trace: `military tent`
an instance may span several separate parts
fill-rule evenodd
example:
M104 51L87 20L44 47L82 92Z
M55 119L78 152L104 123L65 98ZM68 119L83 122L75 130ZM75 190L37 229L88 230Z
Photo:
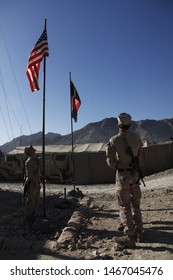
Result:
M107 166L106 161L105 151L106 143L91 143L87 144L76 144L74 148L74 153L72 153L72 149L71 145L45 145L45 167L46 175L47 179L51 182L64 183L72 183L73 174L75 174L75 182L77 185L82 184L95 184L110 183L114 181L114 171ZM8 154L7 158L13 155L26 157L24 154L24 147L18 147L12 151ZM37 152L40 157L42 156L42 146L34 146ZM75 169L75 173L73 167L73 156L74 154Z

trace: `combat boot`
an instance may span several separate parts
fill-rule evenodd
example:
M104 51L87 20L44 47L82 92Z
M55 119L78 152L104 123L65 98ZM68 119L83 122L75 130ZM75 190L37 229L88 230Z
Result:
M135 240L133 236L124 236L122 237L117 237L115 240L117 244L117 249L131 248L135 248Z
M124 230L124 226L121 222L117 227L118 232L119 231L123 231Z
M137 242L142 243L143 241L143 235L142 230L136 230L134 235L136 243Z

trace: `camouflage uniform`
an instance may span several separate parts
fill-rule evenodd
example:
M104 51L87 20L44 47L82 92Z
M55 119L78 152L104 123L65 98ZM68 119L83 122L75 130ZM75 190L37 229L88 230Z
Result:
M130 165L133 159L126 153L127 149L127 143L131 148L134 156L139 156L141 152L142 143L138 135L127 130L121 130L120 128L120 132L109 140L106 150L106 160L108 165L113 169L117 170L116 179L117 192L118 202L120 212L120 216L121 222L124 227L124 231L125 235L130 236L134 236L135 230L142 231L143 226L141 214L140 207L141 192L138 180L138 174L131 174Z
M28 219L33 219L35 216L38 210L40 202L40 164L39 159L35 156L33 157L29 157L26 162L25 165L25 171L27 180L29 180L29 185L27 191L27 200L25 208L25 217Z

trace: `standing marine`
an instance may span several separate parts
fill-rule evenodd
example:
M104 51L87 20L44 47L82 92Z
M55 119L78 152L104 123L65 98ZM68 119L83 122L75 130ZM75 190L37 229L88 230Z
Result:
M132 169L132 164L133 158L128 152L129 147L134 158L138 158L140 156L142 148L142 142L138 135L128 130L130 129L131 123L131 116L126 113L121 113L117 119L118 121L119 133L111 138L107 144L106 151L106 160L108 165L116 171L116 182L118 203L120 215L121 223L123 226L124 234L125 236L115 238L119 248L131 248L135 247L135 241L142 242L142 234L143 226L142 217L140 209L141 189L140 190L139 176L138 172L134 169Z
M28 158L25 163L25 183L27 186L27 191L26 189L27 194L26 205L25 204L24 214L26 218L29 222L33 222L38 212L39 207L40 203L40 162L38 157L37 157L35 148L31 145L28 149L28 147L25 148L25 153L28 157Z

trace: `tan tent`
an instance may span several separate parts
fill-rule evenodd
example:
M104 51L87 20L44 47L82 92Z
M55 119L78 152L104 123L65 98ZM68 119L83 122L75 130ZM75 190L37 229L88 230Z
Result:
M114 171L109 168L106 163L105 150L106 144L100 143L92 143L88 144L76 144L74 150L75 174L75 184L93 184L110 183L114 181ZM45 166L46 176L50 182L65 183L71 183L73 175L73 160L72 149L71 145L45 145ZM17 157L21 157L26 158L24 154L24 147L18 147L9 153L8 152L7 158L13 155ZM42 146L34 146L38 154L41 158L42 150Z
M75 165L75 184L96 184L111 183L115 182L115 174L114 170L108 167L106 163L106 158L105 154L106 144L100 143L92 143L88 144L76 144L74 149ZM51 182L60 183L72 183L73 171L73 163L71 145L45 145L45 159L46 178ZM165 170L166 169L173 168L173 142L160 145L154 145L147 147L143 147L141 165L144 175L148 175ZM24 164L26 157L24 154L24 147L19 147L6 155L6 161L2 160L0 167L0 178L4 178L7 180L13 180L17 176L22 179ZM35 146L38 155L41 157L42 153L42 146Z

